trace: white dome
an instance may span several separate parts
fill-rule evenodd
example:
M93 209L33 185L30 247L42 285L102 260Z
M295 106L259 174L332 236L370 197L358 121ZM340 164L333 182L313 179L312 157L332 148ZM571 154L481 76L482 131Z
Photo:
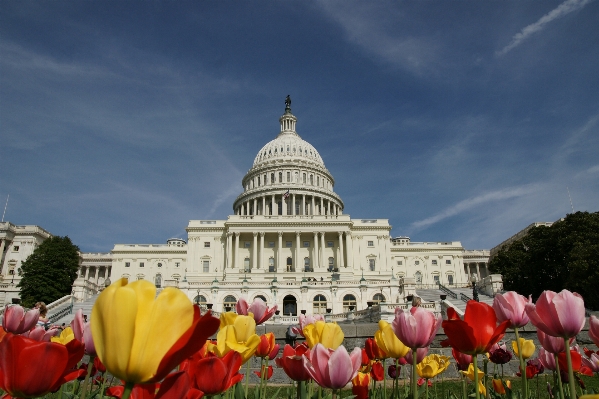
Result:
M318 151L309 143L305 141L295 132L282 132L273 140L269 142L260 150L255 158L253 165L254 167L263 162L274 160L300 160L305 159L317 163L324 168L324 163Z

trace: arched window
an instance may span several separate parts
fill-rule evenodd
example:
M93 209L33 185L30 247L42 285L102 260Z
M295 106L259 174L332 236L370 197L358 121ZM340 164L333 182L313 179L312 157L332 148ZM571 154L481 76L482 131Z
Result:
M233 309L235 309L236 302L237 302L236 298L232 295L228 295L224 298L223 305L225 311L230 311Z
M271 184L274 184L275 182L275 174L273 173L271 173Z
M283 181L283 173L281 172L279 172L279 183L282 183Z
M415 278L415 283L418 284L422 284L422 273L419 271L417 271L414 276Z
M313 299L313 314L322 314L326 313L327 303L325 296L318 294L320 295L316 295Z
M254 298L254 299L259 298L266 304L267 302L266 298L262 295L256 295Z
M348 312L352 310L357 310L355 305L357 305L355 296L351 294L348 294L343 297L343 308L344 312Z
M273 257L270 257L269 260L269 265L268 263L269 268L269 272L274 272L275 270L275 262Z
M328 260L328 271L333 271L334 269L334 259L333 257L329 257Z
M303 173L303 180L302 180L305 185L306 182L306 173Z
M374 295L373 300L374 303L377 304L381 303L386 301L386 299L384 295L380 293L378 293Z
M162 279L160 274L157 274L155 277L155 285L157 288L161 288L161 283Z
M205 310L207 301L205 296L203 295L199 295L195 297L193 301L196 305L199 305L203 310L204 308Z
M283 298L283 314L286 315L296 316L297 314L297 302L295 297L291 295L288 295Z
M286 260L286 264L287 270L288 272L292 272L294 271L292 259L293 258L289 257Z
M309 257L305 257L304 260L304 271L308 272L311 271L310 264L310 259Z
M448 285L450 285L450 286L454 284L454 276L452 274L448 274L450 275L447 275Z

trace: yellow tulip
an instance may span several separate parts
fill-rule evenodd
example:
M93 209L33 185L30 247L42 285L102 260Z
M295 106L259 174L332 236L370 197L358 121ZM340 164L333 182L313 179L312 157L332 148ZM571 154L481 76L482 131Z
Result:
M522 350L522 357L523 359L527 359L531 357L534 353L535 351L535 346L532 340L527 340L523 338L519 338L520 346ZM516 341L512 341L512 348L515 355L518 356L518 346Z
M449 357L433 354L425 357L422 362L417 365L417 371L419 376L423 378L429 379L434 377L443 372L449 367L450 361Z
M474 381L474 367L472 363L469 366L467 371L461 371L461 373L467 377L472 381ZM479 369L478 368L478 372L479 382L484 376L484 372Z
M74 333L72 329L70 327L66 327L60 334L61 335L57 336L51 337L51 342L59 343L63 345L65 345L69 342L75 339Z
M183 292L176 288L166 287L156 298L156 287L148 281L141 280L128 284L127 279L120 279L112 284L99 295L92 310L91 319L92 336L98 356L111 374L129 383L141 383L154 382L162 379L180 362L199 350L209 336L216 332L219 321L208 313L204 316L200 315L199 308L194 306Z
M394 332L390 324L385 321L381 320L379 322L379 330L376 331L374 338L377 345L390 357L395 359L399 359L404 357L408 353L410 349L403 344L397 337Z
M304 327L303 331L308 347L312 349L318 343L329 349L335 350L340 346L344 339L344 334L340 327L335 323L326 323L323 321L317 321L313 324L310 324Z
M225 356L229 351L237 351L243 357L243 363L246 363L254 354L260 342L259 336L255 333L256 329L256 323L252 314L246 315L237 315L231 312L221 314L221 328L217 335L216 354L220 357Z

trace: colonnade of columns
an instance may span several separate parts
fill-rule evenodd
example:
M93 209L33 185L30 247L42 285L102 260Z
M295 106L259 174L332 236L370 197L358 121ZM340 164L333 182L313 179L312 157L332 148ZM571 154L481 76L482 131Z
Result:
M82 266L79 275L86 281L90 281L98 285L100 277L104 278L104 282L110 276L111 272L111 266ZM94 272L91 280L90 278L90 272L93 268Z
M277 244L270 248L275 261L274 271L303 271L305 265L300 253L301 248L307 249L310 261L309 267L310 271L317 269L327 269L329 265L326 256L327 241L337 242L331 249L329 255L335 259L333 268L353 267L353 246L351 232L295 232L285 233L281 231L269 233L262 232L228 232L225 251L226 257L226 269L244 269L243 259L247 256L240 256L239 250L242 246L241 234L245 235L243 243L249 241L249 234L252 238L250 253L250 269L269 268L265 258L266 240L266 234L272 235L276 234L277 239L269 242ZM286 239L285 242L295 242L295 246L287 247L283 245L283 235L289 236L295 233L295 240ZM289 249L288 255L292 258L291 268L283 268L287 265L284 256L284 247ZM309 235L310 241L310 246L301 245Z
M474 273L477 277L478 281L485 277L489 275L488 267L488 263L484 262L469 262L464 259L464 270L468 278Z
M340 205L335 201L322 197L311 195L292 193L285 199L283 194L275 194L267 195L250 199L240 204L235 210L235 214L244 216L253 215L334 215L336 216L342 213ZM279 209L279 202L281 206Z

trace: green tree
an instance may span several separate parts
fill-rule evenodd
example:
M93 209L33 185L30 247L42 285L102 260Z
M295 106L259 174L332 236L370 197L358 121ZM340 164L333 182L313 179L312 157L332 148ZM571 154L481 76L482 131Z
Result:
M71 293L72 285L77 276L79 261L79 248L71 242L69 237L54 236L46 240L38 247L34 251L21 266L22 278L19 284L21 299L24 306L31 307L38 301L42 301L47 304Z
M545 290L560 291L564 289L577 292L583 296L586 308L599 309L599 296L595 294L599 283L599 213L577 212L555 223L550 227L541 226L532 228L526 236L504 248L490 261L489 268L492 273L503 274L504 289L515 291L525 296L532 295L534 300Z

